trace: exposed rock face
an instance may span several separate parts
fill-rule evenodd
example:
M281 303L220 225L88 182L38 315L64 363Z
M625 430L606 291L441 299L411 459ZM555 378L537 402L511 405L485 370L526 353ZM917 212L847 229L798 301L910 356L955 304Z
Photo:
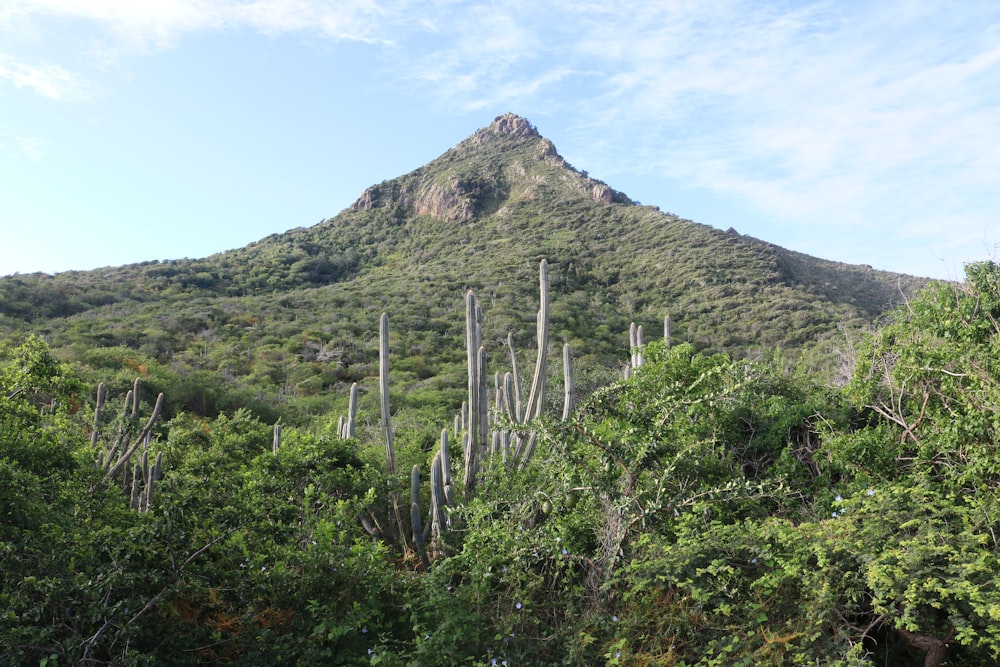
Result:
M368 211L375 207L374 200L377 200L378 196L378 191L377 186L373 186L366 189L356 201L351 205L351 209L357 211Z
M603 204L609 204L613 203L613 191L606 184L595 183L592 188L591 195L594 201Z
M446 187L435 183L430 183L420 189L412 203L413 212L417 215L429 215L440 219L465 222L473 220L475 214L474 205L464 190L462 183L457 180L452 180Z

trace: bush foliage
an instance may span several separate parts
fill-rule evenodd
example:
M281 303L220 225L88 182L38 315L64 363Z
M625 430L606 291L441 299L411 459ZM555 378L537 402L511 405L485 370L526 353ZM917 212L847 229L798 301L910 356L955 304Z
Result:
M402 476L386 477L374 395L362 400L357 438L343 439L331 413L308 428L287 426L276 447L273 425L209 382L199 388L216 408L199 410L195 385L154 359L115 349L90 351L92 367L66 365L36 336L0 348L0 664L20 664L669 665L993 665L1000 659L998 416L1000 412L1000 265L970 264L964 284L932 284L856 346L849 382L838 388L782 358L745 360L683 344L650 343L628 379L607 378L563 421L551 410L535 424L537 454L522 466L495 455L483 464L475 495L461 490L428 569L390 520L393 497L428 506L429 494L421 486L412 498ZM130 509L127 485L94 463L109 437L138 427L121 405L130 371L145 378L135 405L144 416L161 390L178 392L142 450L165 461L147 512ZM440 403L420 385L420 365L410 357L398 366L414 387L394 411L398 467L428 476L439 433L461 393ZM101 419L94 420L91 375L94 367L117 370L106 378L110 399ZM454 479L461 480L461 447L451 451ZM362 525L382 516L377 538Z

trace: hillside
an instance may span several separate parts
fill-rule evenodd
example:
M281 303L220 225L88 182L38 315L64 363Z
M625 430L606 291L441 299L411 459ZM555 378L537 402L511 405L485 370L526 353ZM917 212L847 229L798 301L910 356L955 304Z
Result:
M571 167L528 121L508 113L418 170L368 188L350 208L316 225L270 236L246 247L205 258L146 263L81 272L9 276L0 280L0 333L13 338L29 330L44 334L56 351L96 368L158 364L179 377L208 373L270 405L343 388L374 373L373 345L379 312L391 314L394 353L403 360L397 380L443 389L462 386L462 292L474 288L484 304L487 345L495 350L511 330L521 346L529 345L537 299L536 270L541 257L551 265L553 342L570 341L583 369L614 366L625 352L629 322L644 324L650 339L660 335L664 315L671 315L673 340L739 356L806 353L813 364L831 364L830 349L845 332L861 330L926 280L813 258L731 231L723 232L632 201L627 196ZM203 392L182 407L210 413L219 408ZM123 347L136 353L133 359L120 350L103 356L94 350Z
M178 665L232 664L453 665L780 665L982 667L1000 662L1000 522L1000 383L1000 265L971 262L963 284L933 283L890 312L882 309L922 281L813 258L646 208L568 166L526 120L506 115L423 168L367 189L350 209L329 220L210 258L2 280L5 335L19 342L0 341L0 610L0 664ZM473 286L483 307L485 348L494 369L509 368L499 340L511 330L524 358L530 354L540 256L549 261L552 347L572 341L578 400L559 413L561 357L549 349L548 414L539 401L543 375L533 376L527 402L511 374L493 411L472 366L466 394L463 291ZM621 372L628 321L655 326L668 309L675 319L674 343L649 342L626 378ZM821 365L841 335L855 352L845 382L832 386ZM355 379L362 393L344 429L338 420ZM391 387L372 380L387 358ZM464 421L452 417L468 396Z

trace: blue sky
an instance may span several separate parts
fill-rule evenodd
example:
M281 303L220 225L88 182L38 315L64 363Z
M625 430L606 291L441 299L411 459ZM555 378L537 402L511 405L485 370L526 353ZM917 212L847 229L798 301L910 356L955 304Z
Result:
M963 263L999 257L1000 229L1000 5L993 1L936 2L919 0L801 2L672 0L657 2L384 0L0 0L0 274L92 268L147 260L205 256L336 215L370 185L405 173L431 160L502 113L513 112L529 118L570 163L646 204L722 229L728 228L819 257L937 278L961 278Z

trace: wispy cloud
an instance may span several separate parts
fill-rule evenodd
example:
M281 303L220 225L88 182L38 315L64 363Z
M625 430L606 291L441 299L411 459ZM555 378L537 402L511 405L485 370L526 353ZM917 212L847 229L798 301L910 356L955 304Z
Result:
M104 31L104 50L113 53L128 53L170 48L185 34L209 30L248 27L271 34L301 31L316 32L333 39L344 40L377 41L378 17L382 11L374 0L339 0L335 2L320 0L158 0L154 2L135 2L131 0L7 0L0 12L0 20L34 20L81 21Z
M617 164L621 172L642 169L737 200L794 228L812 222L817 247L837 233L867 236L875 243L909 242L938 243L945 223L954 237L980 237L994 222L977 193L994 191L1000 168L1000 47L1000 10L991 3L965 3L959 8L901 1L871 5L817 2L794 5L733 0L728 2L616 3L615 7L569 3L527 11L519 4L492 3L489 26L513 45L509 51L487 48L467 19L438 17L438 31L463 36L438 40L416 64L430 63L424 83L436 83L447 105L501 103L505 98L526 102L522 108L550 108L564 99L562 113L586 135L601 127L603 137L582 150L585 164ZM589 95L559 95L569 74ZM876 229L881 220L890 238L880 238Z
M1000 177L1000 67L1000 9L993 0L969 0L958 5L897 0L875 3L694 0L597 2L590 0L495 0L488 3L457 0L157 0L0 0L0 20L79 22L112 54L173 48L185 34L241 28L272 35L296 33L374 44L385 61L385 81L437 102L443 113L489 109L558 115L564 135L581 137L573 160L611 181L618 172L646 171L669 181L729 198L785 224L809 242L799 226L808 221L818 244L830 244L832 235L870 234L879 220L896 230L892 242L939 241L943 223L953 238L981 238L996 207L995 185ZM83 81L64 64L31 66L0 57L0 78L56 100L80 93Z
M29 65L17 62L12 58L0 54L0 80L7 80L18 88L28 89L44 97L60 101L85 97L87 85L83 77L56 64Z

